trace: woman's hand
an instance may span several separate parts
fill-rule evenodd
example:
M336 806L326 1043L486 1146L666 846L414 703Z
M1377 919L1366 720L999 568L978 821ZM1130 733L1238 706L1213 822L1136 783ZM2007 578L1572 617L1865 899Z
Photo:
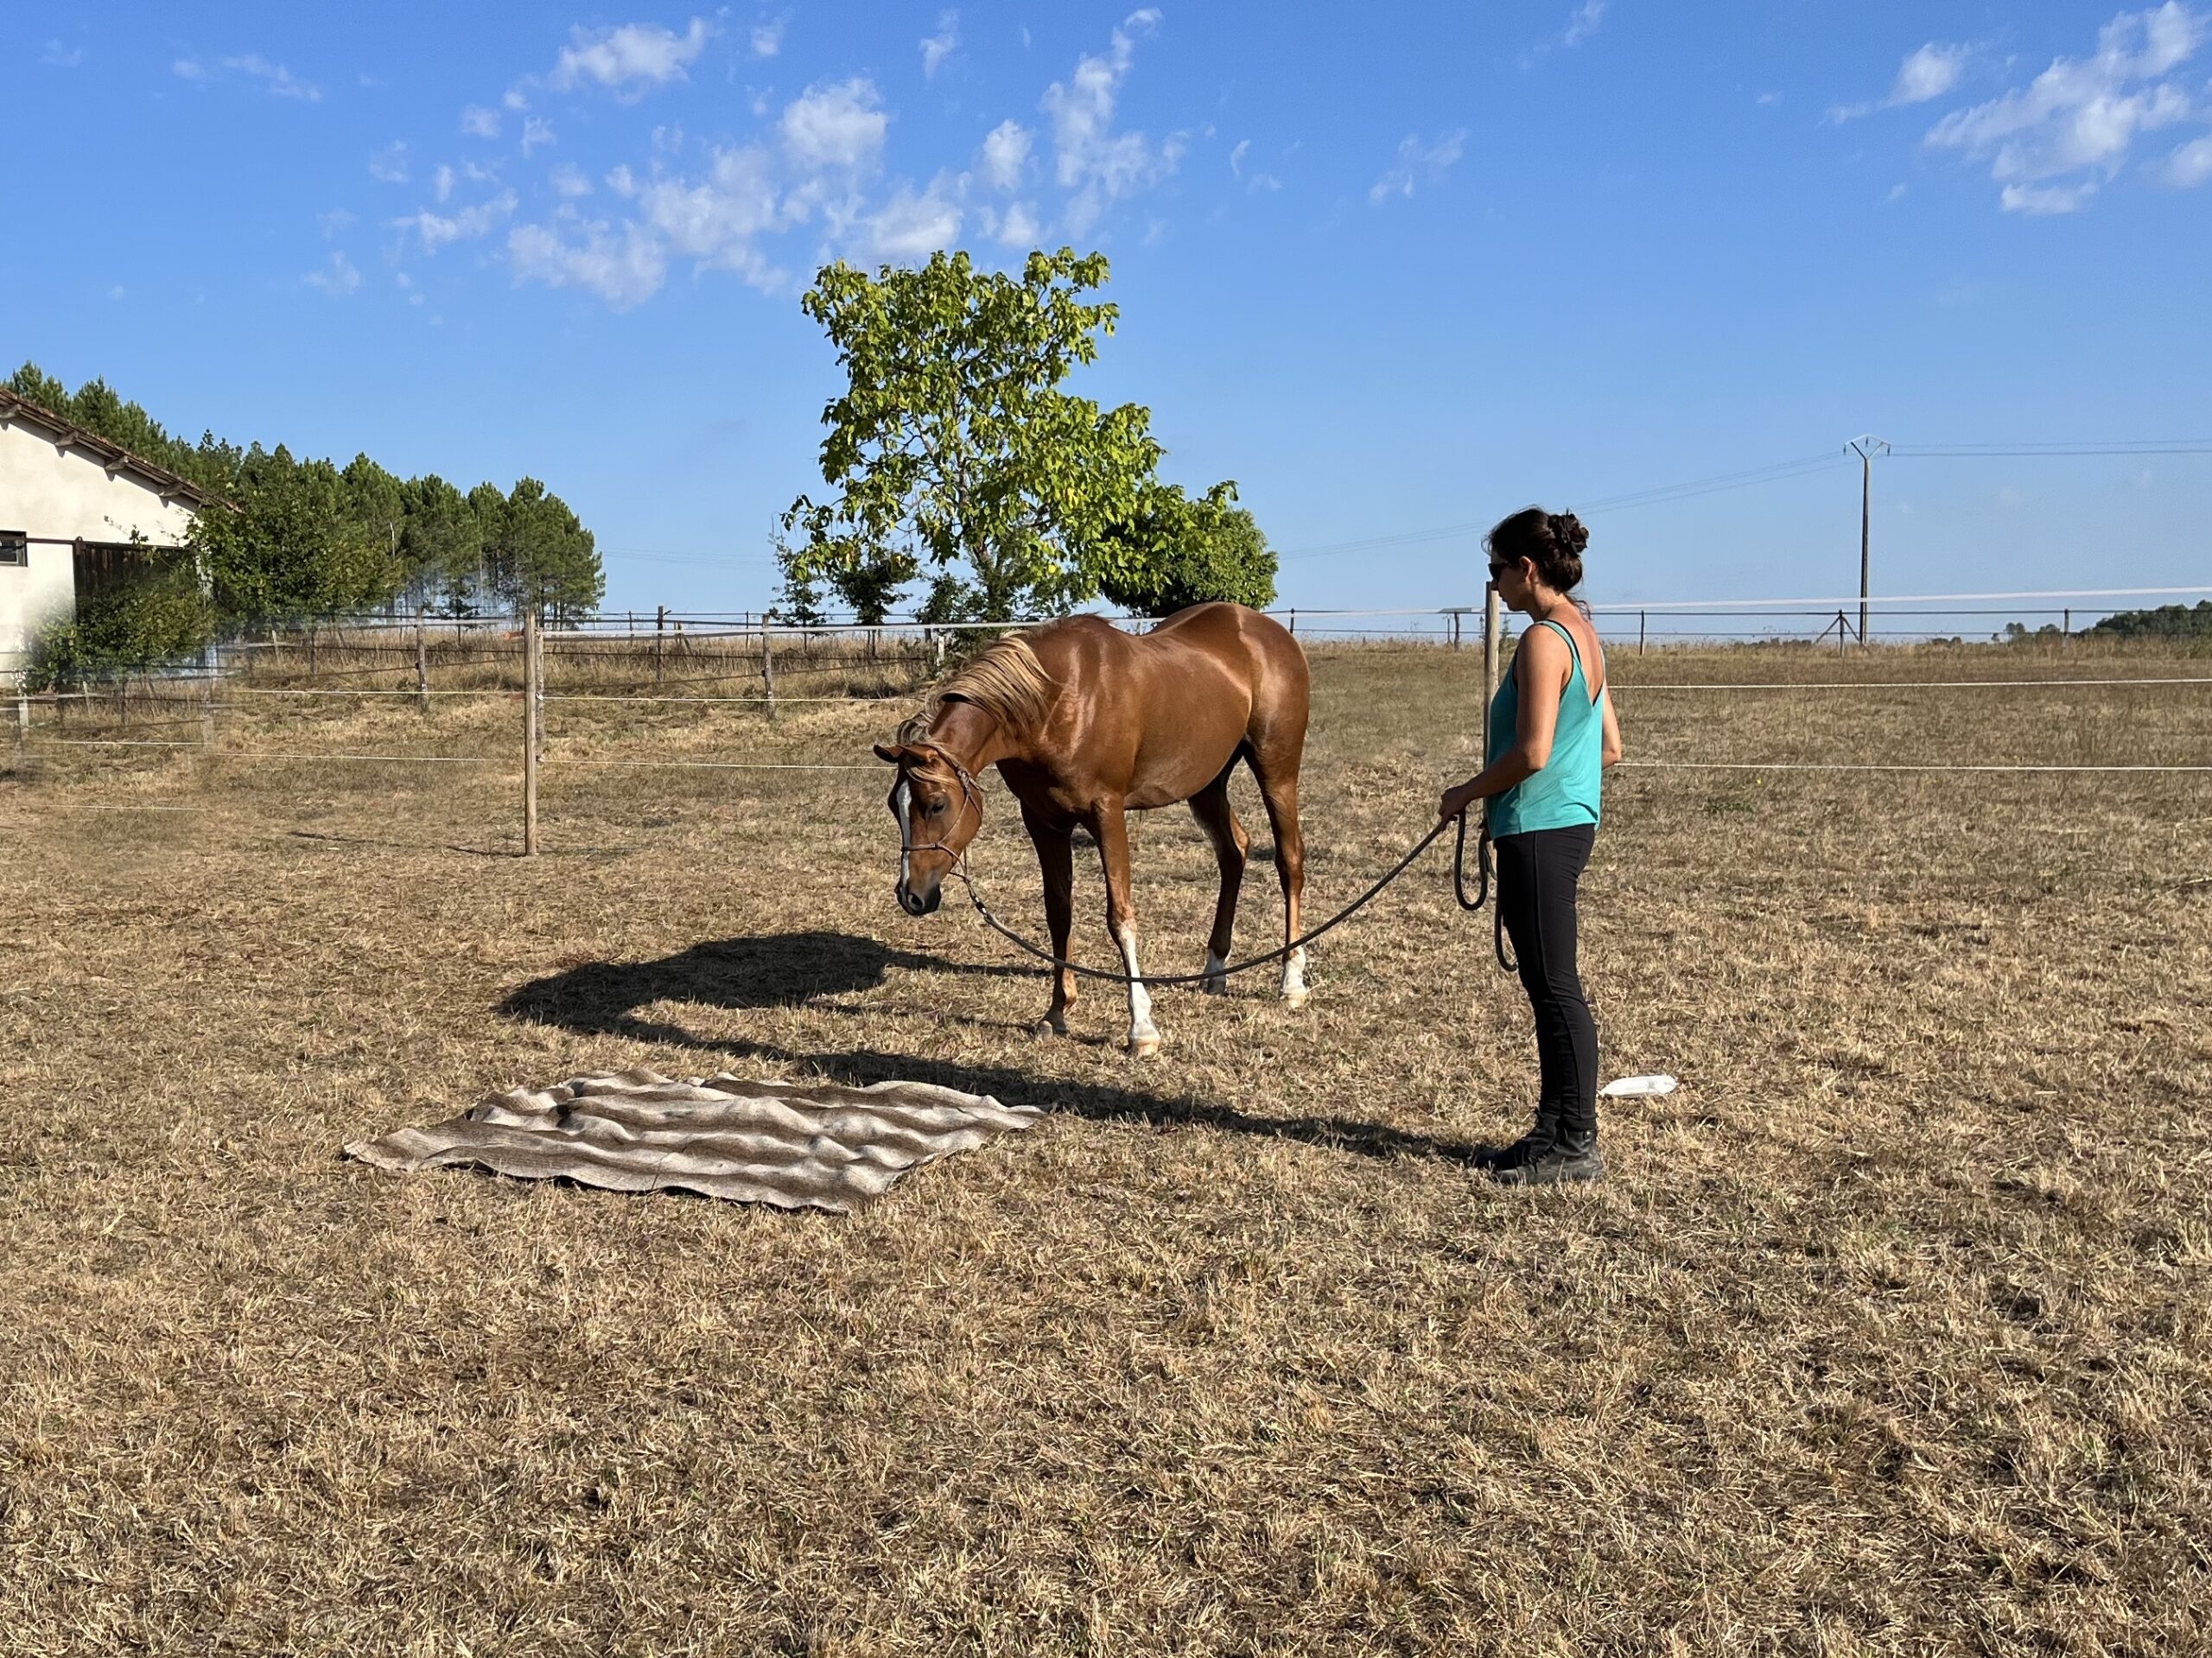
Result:
M1440 820L1447 822L1464 814L1480 797L1475 794L1472 779L1444 791L1440 803Z

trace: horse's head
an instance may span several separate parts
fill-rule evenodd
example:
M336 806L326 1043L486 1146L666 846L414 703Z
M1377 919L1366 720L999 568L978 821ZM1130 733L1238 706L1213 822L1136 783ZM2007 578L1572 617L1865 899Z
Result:
M981 789L963 768L932 744L904 744L874 746L877 757L897 766L897 776L887 803L900 831L901 857L897 896L906 912L919 918L935 912L942 899L942 882L982 824Z

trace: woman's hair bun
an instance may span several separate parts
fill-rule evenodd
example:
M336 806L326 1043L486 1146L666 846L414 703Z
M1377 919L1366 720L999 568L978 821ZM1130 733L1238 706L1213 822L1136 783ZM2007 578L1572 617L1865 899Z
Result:
M1551 513L1533 505L1503 519L1487 536L1485 544L1494 560L1510 562L1529 559L1544 584L1563 594L1572 592L1583 580L1582 555L1589 538L1586 527L1573 512Z

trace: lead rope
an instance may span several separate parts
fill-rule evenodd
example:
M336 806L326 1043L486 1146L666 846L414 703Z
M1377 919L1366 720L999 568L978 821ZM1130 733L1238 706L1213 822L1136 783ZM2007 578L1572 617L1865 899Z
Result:
M1208 971L1172 975L1136 975L1092 968L1059 957L1008 928L990 912L960 854L955 854L950 872L961 880L977 913L988 927L1029 955L1052 966L1087 978L1124 984L1138 981L1148 987L1198 983L1225 977L1283 959L1351 918L1400 876L1444 833L1447 823L1440 821L1391 868L1348 905L1328 920L1275 950ZM1465 868L1467 828L1465 813L1458 816L1453 873L1454 895L1463 910L1474 912L1489 900L1491 886L1490 838L1485 826L1478 843L1478 892L1471 900L1466 896ZM1505 954L1502 916L1495 927L1495 946L1501 966L1514 970ZM980 801L980 789L962 772L963 788L974 786Z

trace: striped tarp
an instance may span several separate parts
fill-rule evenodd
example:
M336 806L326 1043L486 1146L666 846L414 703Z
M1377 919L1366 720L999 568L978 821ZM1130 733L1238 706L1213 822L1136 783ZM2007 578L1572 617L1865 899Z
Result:
M578 1077L543 1089L518 1089L493 1097L448 1121L347 1145L346 1155L391 1172L471 1165L520 1178L565 1178L582 1185L627 1191L679 1189L714 1197L842 1213L880 1195L909 1169L1036 1123L1042 1112L940 1087L894 1081L858 1089L819 1082L747 1081L728 1073L683 1082L641 1069Z

